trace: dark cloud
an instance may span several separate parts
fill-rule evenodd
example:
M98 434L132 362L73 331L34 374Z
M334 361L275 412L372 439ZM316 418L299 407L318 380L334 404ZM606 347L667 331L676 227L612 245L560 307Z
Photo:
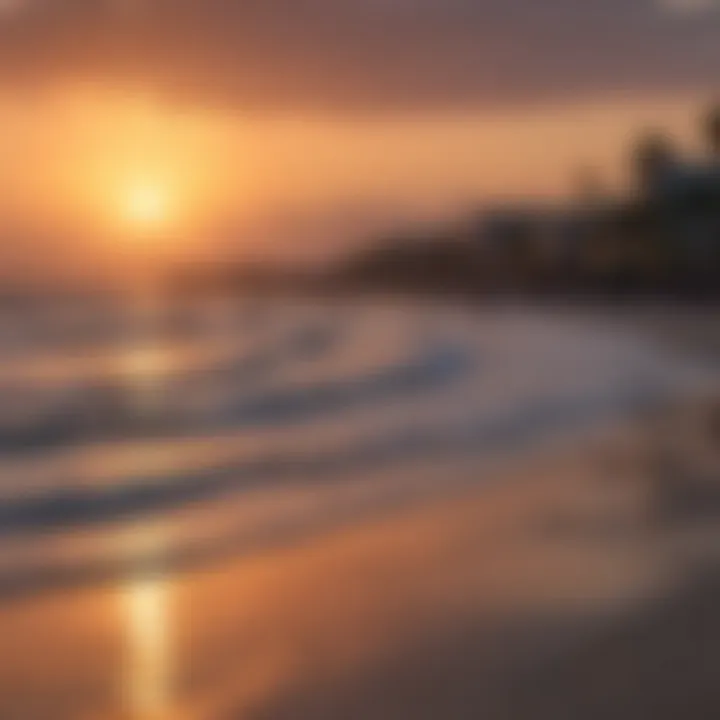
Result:
M652 91L710 87L720 66L720 12L677 16L648 0L27 0L24 6L0 19L0 81L6 85L80 78L141 83L174 97L235 104L243 108L366 109L460 106L624 90Z

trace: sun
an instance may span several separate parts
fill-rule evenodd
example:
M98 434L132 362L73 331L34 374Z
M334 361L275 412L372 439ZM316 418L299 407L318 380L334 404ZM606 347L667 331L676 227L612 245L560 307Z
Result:
M169 215L169 201L168 194L162 186L148 182L141 182L129 186L123 200L123 212L126 222L134 228L146 230L156 228L167 222Z

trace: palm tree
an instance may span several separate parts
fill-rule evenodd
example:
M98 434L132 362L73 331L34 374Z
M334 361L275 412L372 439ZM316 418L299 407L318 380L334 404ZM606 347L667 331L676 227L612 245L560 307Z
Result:
M716 160L720 162L720 105L716 105L711 109L706 118L705 123L705 131L706 139L711 156Z
M668 177L676 163L676 153L673 144L664 134L653 131L649 131L640 136L637 140L633 154L633 161L636 183L643 194L651 194L660 187Z

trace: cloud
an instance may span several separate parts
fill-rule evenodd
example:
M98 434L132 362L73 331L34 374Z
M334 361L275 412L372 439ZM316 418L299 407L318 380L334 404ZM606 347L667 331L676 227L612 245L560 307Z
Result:
M684 24L670 23L651 0L340 0L29 0L0 20L0 80L6 87L26 83L86 79L109 83L141 83L172 98L232 105L246 109L349 109L442 108L624 90L662 90L710 85L715 80L712 68L720 65L720 28L716 23Z
M687 15L704 14L708 12L720 11L720 0L659 0L659 8L673 14Z

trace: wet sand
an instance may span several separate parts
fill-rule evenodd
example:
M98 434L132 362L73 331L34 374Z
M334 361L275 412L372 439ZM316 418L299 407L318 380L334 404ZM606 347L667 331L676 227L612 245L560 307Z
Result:
M647 433L635 427L600 432L578 445L576 441L496 464L492 485L472 488L478 460L454 461L434 469L436 484L451 476L456 489L446 498L358 518L341 528L178 575L138 577L120 587L97 587L5 600L0 605L0 718L15 720L212 720L449 719L526 720L720 718L720 695L714 673L720 659L720 623L715 615L720 597L720 525L713 516L672 520L659 511L655 487L647 475Z
M298 544L227 562L182 577L137 579L126 587L80 590L6 604L0 609L0 718L131 718L394 718L671 718L678 702L695 703L699 711L683 717L716 717L720 702L712 671L720 657L720 625L713 616L714 602L720 595L714 524L670 528L655 515L650 486L636 473L640 446L630 432L592 439L581 449L558 448L497 470L497 484L436 503L394 512ZM472 473L470 465L446 471Z
M208 717L269 718L603 718L676 717L655 712L688 693L699 707L720 710L720 694L715 690L712 669L720 653L711 640L720 630L707 611L718 593L694 587L714 575L713 527L669 530L656 517L645 485L610 477L605 470L587 473L588 452L595 453L600 468L611 451L604 445L577 455L537 459L531 474L511 478L490 492L411 513L273 558L268 566L259 562L245 566L244 615L251 630L235 650L238 670L229 672L216 697L207 700ZM205 584L207 598L236 596L231 577L221 573Z

